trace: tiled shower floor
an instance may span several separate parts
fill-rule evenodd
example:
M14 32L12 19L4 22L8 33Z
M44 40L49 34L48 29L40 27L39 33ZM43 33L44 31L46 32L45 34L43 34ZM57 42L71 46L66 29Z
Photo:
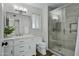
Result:
M46 55L43 55L37 51L36 57L37 56L50 56L55 55L53 53L47 50L46 53Z
M65 55L66 56L73 56L74 55L74 51L61 47L57 46L51 49L53 50Z

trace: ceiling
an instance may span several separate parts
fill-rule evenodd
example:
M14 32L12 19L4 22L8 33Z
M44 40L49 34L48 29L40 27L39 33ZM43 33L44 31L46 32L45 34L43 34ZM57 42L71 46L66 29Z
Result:
M42 8L46 5L52 8L56 8L64 5L67 3L26 3L29 5L34 6L32 7Z
M67 3L48 3L48 6L54 8L55 7L59 7L65 5Z

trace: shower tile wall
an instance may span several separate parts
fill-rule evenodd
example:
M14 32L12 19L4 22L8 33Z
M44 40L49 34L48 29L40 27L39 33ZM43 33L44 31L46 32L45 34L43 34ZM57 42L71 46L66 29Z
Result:
M76 38L77 32L71 32L70 34L70 23L77 23L78 19L77 18L79 14L79 6L78 8L79 4L72 4L62 9L62 13L63 11L64 9L65 11L65 16L62 14L63 16L62 15L63 19L62 21L61 25L62 23L61 28L61 35L56 36L59 37L61 37L61 40L60 38L58 43L61 43L63 48L64 48L74 51L75 50ZM75 25L74 27L77 31L77 25L75 28ZM64 34L64 30L65 28L65 32ZM65 17L65 19L63 18Z
M65 29L65 37L62 37L66 39L63 39L64 45L63 43L63 47L65 47L66 48L74 51L75 50L76 38L77 32L73 32L73 30L70 34L70 23L76 23L77 23L78 20L77 18L79 14L79 6L78 8L79 4L72 4L68 6L65 8L65 18L66 16L65 21L65 27L64 25ZM76 25L76 26L72 26L77 30L77 24ZM75 24L73 24L73 25L74 25Z
M53 21L51 20L49 20L49 27L48 25L49 29L49 33L48 31L49 35L48 34L49 38L49 42L51 43L47 43L50 45L48 46L51 50L52 48L52 46L53 48L56 42L52 42L56 39L56 35L57 36L55 32L52 31L52 27Z

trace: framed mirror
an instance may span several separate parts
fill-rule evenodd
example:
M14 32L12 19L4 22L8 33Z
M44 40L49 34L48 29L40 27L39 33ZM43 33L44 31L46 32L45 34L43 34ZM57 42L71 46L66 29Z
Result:
M27 15L22 15L10 12L6 12L6 13L5 26L3 27L8 26L13 26L15 30L13 32L11 35L14 36L22 36L28 34L29 34L29 30L31 26L31 17Z

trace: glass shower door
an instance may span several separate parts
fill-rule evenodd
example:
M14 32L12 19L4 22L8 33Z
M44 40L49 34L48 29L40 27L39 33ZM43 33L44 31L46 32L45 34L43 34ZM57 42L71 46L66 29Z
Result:
M62 16L61 19L58 19L62 21L56 21L51 18L53 17L49 17L48 24L48 31L49 29L48 33L49 37L48 35L49 41L49 49L58 53L59 54L66 56L73 56L75 53L76 37L77 37L77 24L78 26L77 20L78 22L77 16L79 15L78 10L79 12L79 8L76 6L79 6L79 4L72 4L63 8L61 8L62 15L61 13ZM54 27L54 25L58 24L56 23L61 23L60 26L57 27L57 26ZM58 29L59 28L60 28L59 32L58 30L55 30ZM53 29L55 28L57 29Z
M60 36L61 36L61 33L63 33L61 32L61 24L63 24L60 22L60 16L58 15L59 18L53 17L53 15L51 15L52 17L50 17L50 19L48 20L48 27L49 29L48 30L50 31L48 33L49 36L48 37L49 38L49 42L48 45L49 45L49 49L52 50L56 51L58 53L62 52L60 50L62 49L62 42L61 42L61 37ZM54 18L53 20L52 18ZM59 52L60 51L60 52Z

